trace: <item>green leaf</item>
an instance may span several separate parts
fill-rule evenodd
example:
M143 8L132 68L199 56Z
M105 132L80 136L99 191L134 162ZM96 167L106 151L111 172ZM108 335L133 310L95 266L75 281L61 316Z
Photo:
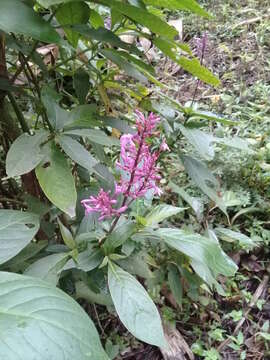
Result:
M102 17L98 12L93 9L91 9L90 14L90 22L92 26L96 29L101 28L99 27L104 27L104 21Z
M104 132L100 130L91 129L76 129L72 130L68 130L63 133L65 135L74 135L87 138L92 142L102 145L107 146L119 146L120 144L119 140L115 138L107 136Z
M73 259L70 259L65 265L64 270L73 269L71 268L76 268L85 272L91 271L92 270L98 267L102 261L104 257L100 249L92 249L90 245L86 250L78 254L77 260L76 264Z
M220 82L208 69L201 65L197 58L189 59L180 55L178 47L176 43L159 37L160 38L155 38L153 42L163 53L169 57L178 64L185 70L192 74L192 75L197 77L204 82L214 86L219 86Z
M86 98L90 88L90 79L89 74L85 71L81 69L77 71L76 72L73 77L73 85L80 104L84 104L86 102Z
M32 9L21 1L17 0L1 0L0 23L0 29L8 33L11 32L17 34L22 34L47 43L60 43L61 39L57 32L53 29L49 23L45 21Z
M233 148L248 152L249 153L254 153L254 151L253 150L249 148L249 143L245 140L236 136L232 138L220 138L216 137L215 140L215 142L217 142Z
M104 244L104 246L107 250L107 251L111 252L118 247L125 243L131 235L135 232L136 228L136 224L131 221L127 221L122 224L118 225L113 231L107 238Z
M112 341L108 338L106 341L105 348L107 354L111 360L115 359L120 352L120 345L116 344L117 345L113 345Z
M72 250L72 249L76 248L76 243L73 238L72 234L68 228L63 225L59 219L58 220L58 224L60 229L61 235L65 244L68 248Z
M122 51L118 51L117 53L133 63L141 70L147 75L147 73L149 73L154 76L156 75L154 67L148 64L136 57L132 55L131 55L127 52Z
M188 59L184 57L181 57L178 62L180 66L194 76L198 77L198 78L204 82L209 84L215 86L215 87L220 85L220 81L217 77L213 75L211 71L210 71L205 67L200 64L199 60L195 58L191 59Z
M98 292L95 292L86 284L82 281L77 281L75 285L76 287L76 292L77 298L81 298L85 299L89 302L92 303L96 303L101 305L106 306L110 309L111 309L113 305L112 300L110 295L102 289L99 289L102 291Z
M43 6L43 7L47 8L54 5L63 3L67 3L71 1L74 1L72 0L38 0L37 2Z
M75 216L75 211L77 196L74 179L65 157L55 145L52 145L50 151L51 149L48 159L37 167L35 171L40 185L45 194L51 202L68 215L72 217Z
M198 234L189 233L185 231L177 229L167 228L163 228L156 231L155 230L155 234L165 241L167 245L183 253L192 259L200 262L207 266L212 271L214 275L222 274L226 276L232 276L237 271L237 267L233 261L224 253L219 244L215 239L211 238L207 238Z
M181 208L165 204L161 204L153 208L150 213L146 216L145 217L146 223L145 221L145 226L152 226L156 225L164 220L185 210L185 208Z
M39 228L39 217L35 214L20 211L10 210L0 210L0 264L4 263L16 255L24 248L29 244L37 232Z
M147 343L161 347L167 346L164 336L161 321L158 310L150 297L142 285L131 275L116 265L110 265L108 269L108 281L110 293L117 312L124 326L137 338Z
M64 130L74 129L81 128L91 128L97 126L101 126L101 121L102 117L98 114L96 105L94 104L84 104L86 105L81 105L76 107L69 112L69 119L66 125L64 126Z
M143 0L128 0L128 1L131 5L145 9L146 9L146 8L145 4Z
M24 275L30 276L34 277L39 278L50 283L51 284L56 286L58 282L60 275L61 271L63 268L69 257L69 253L57 253L42 258L38 260L33 263L25 270Z
M250 238L246 235L232 230L220 227L219 227L214 230L221 239L225 241L231 242L235 242L235 241L239 242L239 245L245 248L250 249L254 248L256 245L251 238Z
M28 211L39 215L41 217L42 217L47 213L50 211L51 207L50 205L46 203L41 201L36 197L26 193L23 196L23 198L27 204L27 207Z
M154 33L159 34L172 40L178 34L177 30L173 27L169 25L158 17L147 11L141 8L124 3L114 0L95 0L94 2L100 3L106 6L108 6L120 13L124 15L132 20L141 24L146 27Z
M167 9L174 10L185 10L190 11L201 16L208 17L209 17L209 14L194 0L144 0L145 5L152 5L156 7L161 7Z
M140 252L136 254L128 257L129 258L118 260L117 263L118 265L125 270L130 273L146 279L153 278L153 274L149 267L147 263L146 255L142 252Z
M42 130L38 130L35 135L31 136L25 133L18 137L12 144L8 152L6 162L6 171L8 176L11 177L22 175L31 171L41 162L45 155L40 147L41 144L45 141L48 136L48 132Z
M211 288L215 287L217 291L221 296L225 296L225 293L221 285L218 283L209 267L204 263L195 259L191 259L191 261L190 263L195 272L197 273L199 277L205 281Z
M187 203L187 204L191 206L191 207L195 213L199 221L201 221L203 217L204 206L202 202L198 199L189 195L184 189L171 182L170 181L169 186L172 190L174 192L181 196Z
M97 164L97 160L77 141L73 139L70 136L62 135L57 139L59 139L59 143L62 148L67 155L74 161L80 165L85 168L90 172L94 172L93 167Z
M134 65L129 62L122 56L121 56L119 52L109 49L104 49L99 51L100 53L113 62L121 69L125 71L127 75L143 83L147 83L147 79Z
M0 359L22 360L22 355L24 359L31 360L63 359L68 360L87 360L91 359L100 360L109 360L103 349L94 325L90 318L76 302L62 291L44 281L27 276L4 272L0 272L0 301L1 305L0 338Z
M209 198L213 200L220 209L227 215L226 209L226 205L223 201L222 197L219 194L220 190L220 186L218 181L204 164L198 160L188 156L183 156L183 162L186 169L189 175L193 181Z
M270 341L270 334L265 332L260 332L255 335L259 336L268 341Z
M73 1L71 2L63 3L57 8L56 15L57 20L63 28L65 32L67 38L74 48L76 48L78 43L79 38L79 34L71 29L70 30L70 25L81 24L87 23L89 19L90 13L90 9L88 5L84 2Z
M142 55L141 53L136 46L132 45L129 44L123 41L115 34L111 31L103 27L102 28L94 29L86 25L77 25L72 27L72 29L87 38L89 38L92 40L100 41L104 43L107 43L114 47L116 47L127 50L127 51L132 52L138 55Z
M69 121L70 116L69 112L63 109L58 105L57 100L59 100L57 97L58 95L53 89L48 86L44 86L41 91L41 99L46 109L48 117L48 119L52 126L54 128L57 130L62 129Z
M213 142L215 141L215 139L213 135L209 134L197 129L189 129L182 125L182 124L179 123L175 125L175 127L180 129L181 132L186 138L192 146L194 146L197 151L201 156L207 160L211 160L213 159L215 154Z
M182 306L183 293L183 289L180 278L180 274L176 266L172 265L169 266L168 276L168 280L170 288L172 292L174 298L178 305Z
M46 248L48 244L48 240L40 240L42 241L35 242L31 242L21 251L14 257L6 263L5 262L4 268L7 269L11 269L13 272L24 271L27 266L30 265L26 262L32 258L45 248Z
M246 207L248 208L244 208L238 211L234 216L231 221L232 226L233 224L236 220L236 219L242 215L255 212L264 212L264 210L257 207Z
M188 118L192 119L194 118L205 119L211 121L213 121L224 124L225 125L236 125L236 122L220 116L211 112L202 110L198 110L194 111L193 109L189 108L191 111L189 115L190 117Z

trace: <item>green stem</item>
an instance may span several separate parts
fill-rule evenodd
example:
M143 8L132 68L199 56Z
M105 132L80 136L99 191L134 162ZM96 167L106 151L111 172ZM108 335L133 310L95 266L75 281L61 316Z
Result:
M8 92L7 94L11 104L12 105L15 112L18 120L20 124L23 131L24 132L26 132L30 134L30 131L25 119L22 112L21 111L16 101L11 92Z
M110 296L105 294L100 294L93 292L83 281L79 281L75 283L76 295L76 299L77 299L81 298L86 300L91 303L96 303L105 306L112 306L113 304L112 300Z

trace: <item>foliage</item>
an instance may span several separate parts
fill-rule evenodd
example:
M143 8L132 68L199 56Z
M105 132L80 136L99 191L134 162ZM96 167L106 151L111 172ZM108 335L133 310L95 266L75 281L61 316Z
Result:
M3 115L0 124L2 132L1 163L6 163L1 186L0 233L0 283L0 306L3 314L2 329L10 329L0 337L4 345L0 350L2 357L17 360L22 355L28 359L48 359L52 357L67 359L108 359L118 355L120 345L107 339L104 351L93 323L72 297L105 307L111 313L116 312L126 329L139 340L160 347L167 347L161 320L170 318L170 311L162 307L161 295L166 287L171 291L178 307L182 308L186 297L195 301L205 301L204 293L216 292L223 296L227 293L220 276L232 277L236 272L237 266L220 246L232 243L235 248L252 250L256 245L254 230L244 234L237 224L237 218L258 210L258 204L250 203L248 192L235 190L231 181L221 184L219 174L226 171L226 162L238 152L239 157L249 157L249 167L254 166L255 152L248 142L231 131L236 124L227 116L221 116L200 107L195 100L197 88L202 83L217 87L221 81L204 66L204 54L207 50L205 36L197 41L202 52L195 57L189 46L175 38L180 34L166 20L167 14L174 10L188 11L206 18L211 17L197 2L181 0L159 1L126 1L2 0L0 16L0 108ZM195 94L183 105L170 95L172 87L158 75L158 65L150 64L141 41L146 40L156 53L156 62L166 56L184 71L197 78ZM215 348L194 350L208 359L219 359ZM219 342L223 336L223 330L210 333L212 338ZM242 345L238 335L232 342L240 350ZM155 114L133 113L136 108ZM20 341L20 352L12 345Z

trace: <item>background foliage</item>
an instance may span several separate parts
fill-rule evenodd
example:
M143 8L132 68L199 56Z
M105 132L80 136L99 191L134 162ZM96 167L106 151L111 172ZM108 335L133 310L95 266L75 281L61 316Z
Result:
M268 351L269 325L266 300L268 240L269 149L268 145L269 95L269 62L266 55L269 50L269 20L264 14L267 4L250 1L250 8L242 9L241 4L205 2L202 7L194 1L120 1L2 0L0 15L0 105L1 113L0 256L1 358L20 359L22 355L28 359L91 359L124 358L128 350L138 359L143 348L143 357L160 356L151 346L166 347L162 327L181 330L196 356L207 359L218 359L221 353L243 359ZM113 191L115 178L120 178L114 164L118 157L121 134L134 132L134 112L136 108L157 113L162 120L158 130L166 139L171 151L161 158L163 194L160 199L149 198L137 200L120 220L117 227L109 235L110 221L100 222L97 215L85 216L79 200L98 193L100 187ZM184 43L176 28L167 21L184 17ZM261 278L263 286L257 299L253 296ZM125 328L138 339L150 345L142 347L131 335L127 334ZM235 12L243 17L243 23L236 18ZM101 342L91 316L100 331ZM246 21L246 13L255 15ZM245 319L250 327L241 327ZM250 317L248 307L255 309ZM242 273L236 274L238 264Z

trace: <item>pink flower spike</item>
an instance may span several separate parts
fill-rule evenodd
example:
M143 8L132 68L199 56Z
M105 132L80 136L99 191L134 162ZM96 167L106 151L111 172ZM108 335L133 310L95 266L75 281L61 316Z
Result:
M158 185L161 178L157 164L158 159L162 151L169 151L169 148L164 138L158 151L152 151L149 139L154 135L154 131L160 120L158 116L152 113L146 116L138 110L136 110L136 119L137 133L133 134L125 134L121 136L120 141L121 148L120 153L120 159L116 162L116 166L121 172L121 178L119 183L115 183L115 191L113 197L108 191L106 193L102 188L97 196L91 196L81 202L85 209L86 214L97 212L100 214L99 220L115 216L119 216L127 210L127 206L134 200L140 197L144 197L149 193L160 196L162 192ZM117 198L120 194L123 195L123 202L119 209L113 208L117 203Z

